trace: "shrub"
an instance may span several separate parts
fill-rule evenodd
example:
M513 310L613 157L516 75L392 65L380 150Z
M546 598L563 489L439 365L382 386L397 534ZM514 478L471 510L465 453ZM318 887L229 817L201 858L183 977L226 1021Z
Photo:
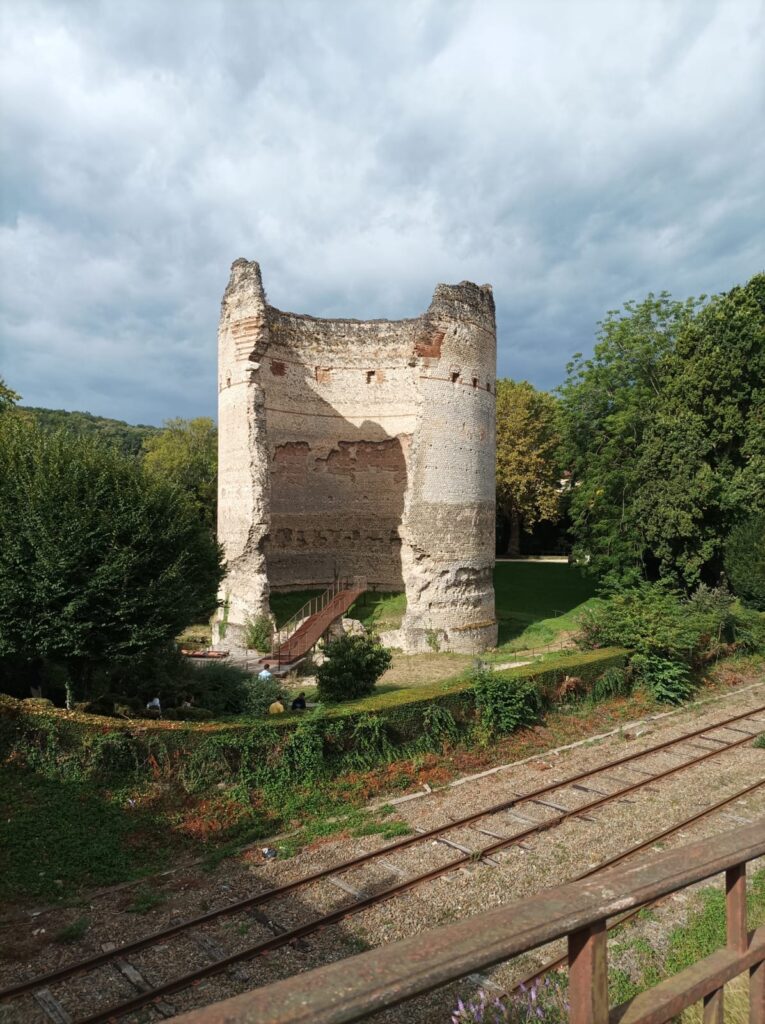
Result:
M591 693L592 700L597 702L620 696L625 696L630 693L631 685L630 677L624 668L614 666L606 669L593 683Z
M371 694L377 681L390 665L392 654L373 637L346 634L328 644L325 650L327 659L317 670L317 690L319 699L330 703L354 699Z
M260 616L255 619L248 619L245 624L244 634L246 646L260 652L265 652L270 650L273 631L272 623L268 617L264 616Z
M254 677L247 683L242 709L243 713L254 716L261 716L267 714L269 707L274 701L279 700L286 702L287 696L280 680L273 676L265 681Z
M200 667L189 666L189 674L184 683L188 695L194 697L194 703L200 708L208 709L215 714L237 714L244 710L251 678L250 674L241 668L221 662L211 662Z
M737 647L747 653L756 653L765 651L765 614L744 609L737 615L734 627L734 636Z
M534 724L538 720L542 704L542 699L539 691L532 681L520 679L508 679L488 670L480 670L475 672L472 678L477 708L484 726L497 733L506 733L522 727Z
M724 558L725 569L735 593L747 604L758 610L765 610L765 513L761 513L740 524L731 533L725 545Z
M732 645L751 651L760 649L765 641L765 630L758 615L737 608L734 597L725 589L700 586L692 596L686 597L659 584L645 584L616 594L595 608L587 609L582 619L581 644L587 648L617 644L634 649L633 666L658 699L675 701L693 693L691 673L709 661L729 652Z
M688 699L693 695L695 688L687 666L680 662L650 654L637 653L632 660L632 665L638 678L659 702L678 704Z

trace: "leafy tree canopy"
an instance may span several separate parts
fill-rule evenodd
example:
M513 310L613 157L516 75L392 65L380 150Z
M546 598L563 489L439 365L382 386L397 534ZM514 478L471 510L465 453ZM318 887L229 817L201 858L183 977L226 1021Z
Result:
M592 360L576 356L560 391L567 461L572 471L571 515L576 542L574 552L607 582L622 583L661 576L689 591L701 581L716 584L721 576L723 544L733 524L765 504L765 275L758 275L745 286L709 300L674 301L666 294L626 305L623 313L610 312L602 325Z
M140 658L166 645L186 624L213 610L222 573L220 551L184 491L146 472L140 462L88 437L46 432L22 417L4 416L0 418L0 658L26 663L39 659L61 665L84 688L95 666Z
M0 375L0 413L1 413L12 407L19 401L21 396L7 386L4 379Z
M193 499L205 524L214 532L216 527L217 489L217 430L212 419L201 417L189 420L176 418L165 421L164 429L144 440L145 463L147 470L155 476L172 481L187 491Z
M509 554L518 555L521 528L529 531L539 520L554 520L559 513L561 472L559 460L560 436L556 398L548 393L537 391L529 382L499 379L496 386L497 409L497 439L496 484L498 513L511 523Z

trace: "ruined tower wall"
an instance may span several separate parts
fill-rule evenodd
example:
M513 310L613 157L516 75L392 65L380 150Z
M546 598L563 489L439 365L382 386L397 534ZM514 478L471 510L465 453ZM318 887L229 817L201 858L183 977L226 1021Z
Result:
M360 575L381 589L403 590L400 529L409 473L408 458L417 416L417 384L407 363L414 324L369 323L313 319L269 309L270 344L259 373L265 393L266 440L271 468L270 528L265 547L269 583L273 588L302 588L330 584L337 576Z
M387 321L322 320L280 311L266 304L257 263L237 260L224 298L219 335L220 435L219 533L229 563L224 589L228 625L236 635L246 618L266 610L269 587L281 590L325 586L338 576L361 575L380 589L406 590L408 608L398 642L408 650L427 649L435 634L442 649L477 651L496 643L492 573L494 557L494 421L495 335L492 290L469 284L438 287L428 312L415 320Z

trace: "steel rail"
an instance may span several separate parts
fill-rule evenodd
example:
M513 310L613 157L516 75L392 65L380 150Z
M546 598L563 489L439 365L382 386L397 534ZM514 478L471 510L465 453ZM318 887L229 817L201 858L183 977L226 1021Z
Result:
M765 710L764 705L748 711L641 750L535 789L461 818L419 833L414 833L377 850L362 854L336 865L321 869L274 888L157 931L112 950L100 953L87 959L26 980L0 990L0 1002L7 1000L82 972L91 970L131 953L136 952L195 927L209 923L221 917L241 912L286 895L297 889L328 877L344 873L352 868L418 843L425 842L446 832L465 827L478 820L507 810L518 804L571 785L579 781L612 769L620 765L659 753L669 747L681 744L692 738L753 716ZM625 790L606 795L604 802L618 798ZM723 753L730 747L726 745L709 752L713 754ZM646 784L662 776L651 774L646 777ZM696 760L682 763L678 768L695 764Z
M748 743L757 734L753 733L722 748L714 749L699 757L672 767L662 772L577 808L566 811L512 836L502 839L470 854L466 854L442 866L357 901L348 906L313 919L301 925L222 958L201 968L162 984L151 990L78 1020L75 1024L104 1024L112 1019L191 986L198 981L219 973L236 964L270 952L357 914L370 907L387 901L407 891L450 872L459 867L476 861L515 844L525 838L548 830L566 821L644 787ZM707 726L708 731L722 726Z
M665 838L694 824L701 819L742 798L765 784L765 778L664 830L654 834L647 839L600 863L593 868L572 878L572 882L583 880L594 875ZM521 986L528 986L551 971L566 965L568 961L568 953L521 977L505 995L510 995L521 990ZM607 931L613 930L637 916L641 910L654 905L658 900L637 907L607 924Z

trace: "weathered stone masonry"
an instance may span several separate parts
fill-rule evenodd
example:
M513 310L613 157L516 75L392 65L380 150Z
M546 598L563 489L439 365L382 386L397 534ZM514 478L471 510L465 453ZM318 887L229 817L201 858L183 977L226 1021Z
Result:
M455 286L438 285L427 313L415 319L396 321L328 320L279 311L266 303L258 263L235 260L223 300L219 334L219 538L225 549L229 572L223 584L228 641L236 641L247 618L268 613L268 591L322 587L338 576L361 575L380 589L406 590L407 610L398 643L407 650L427 649L429 637L438 636L442 650L479 651L497 643L492 574L494 555L495 366L496 352L494 305L490 287L464 282Z

